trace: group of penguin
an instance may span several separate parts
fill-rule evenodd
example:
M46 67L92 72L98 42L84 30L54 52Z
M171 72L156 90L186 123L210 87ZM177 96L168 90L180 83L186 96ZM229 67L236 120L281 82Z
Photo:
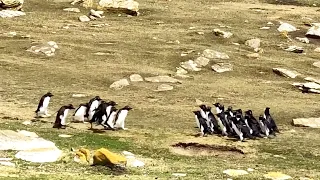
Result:
M216 115L213 114L210 106L200 105L200 110L194 111L196 123L199 129L202 136L205 136L209 134L220 134L224 136L232 137L237 138L241 141L244 141L244 138L255 139L258 137L262 138L271 135L275 136L275 133L280 133L276 124L270 113L270 108L266 107L263 115L260 115L258 120L253 116L253 112L250 110L245 111L243 116L242 109L233 110L231 106L229 106L226 111L223 104L216 103L212 105L214 105L216 109Z
M85 123L85 121L90 122L92 130L92 124L95 123L98 125L102 125L105 129L109 129L114 130L120 128L125 130L128 129L124 127L126 118L128 113L132 108L130 106L126 106L118 110L116 107L117 103L113 101L106 102L98 96L93 97L88 103L83 103L79 105L79 106L75 111L73 115L73 122L81 122ZM68 114L69 110L76 109L72 104L68 104L61 107L57 112L56 118L54 123L53 128L64 129L66 128L66 118ZM55 95L49 92L42 96L39 102L37 110L35 112L37 117L51 116L48 113L48 108L51 97Z

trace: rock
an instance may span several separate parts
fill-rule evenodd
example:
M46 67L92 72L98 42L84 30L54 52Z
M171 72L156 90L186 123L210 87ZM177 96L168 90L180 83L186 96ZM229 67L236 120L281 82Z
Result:
M218 64L214 64L212 67L212 69L216 72L220 73L224 72L231 71L233 70L233 66L229 63L216 63Z
M134 74L130 75L130 81L133 82L139 82L144 81L141 75L137 74Z
M89 22L90 20L91 19L87 16L85 15L83 15L79 17L79 21L84 22Z
M258 49L259 49L261 41L259 38L254 38L256 39L251 39L246 41L245 44L246 45L252 48L256 51Z
M100 0L99 3L99 7L103 9L113 10L117 10L122 11L128 14L137 16L138 14L139 16L138 10L139 12L139 3L133 0Z
M291 85L298 87L303 87L311 89L320 89L320 84L318 84L314 82L309 82L305 83L294 83Z
M294 46L290 46L284 50L296 53L302 53L303 52L303 48L301 47L300 47L293 45Z
M0 17L3 18L10 18L15 17L27 15L25 13L21 11L7 10L3 10L1 11L0 12Z
M167 76L155 76L153 77L148 77L144 79L149 82L165 83L180 83L182 82L177 79Z
M205 49L207 50L204 50L202 55L206 58L213 59L229 59L229 56L227 54L219 52L214 50L209 49Z
M284 174L280 172L269 172L269 173L264 175L264 176L266 179L279 180L283 180L292 179L292 177L288 175Z
M224 38L230 38L233 34L230 32L226 32L219 29L214 29L213 31L216 36L220 36Z
M23 130L19 131L18 132L18 133L23 135L27 137L30 137L35 138L39 137L36 133Z
M73 136L74 135L61 134L60 134L57 136L64 138L68 138Z
M145 166L145 163L139 160L135 159L132 163L132 164L129 165L132 167L141 167Z
M268 22L267 25L275 25L271 22Z
M257 53L252 53L245 55L249 58L259 58L261 56Z
M52 41L48 41L50 42L45 43L30 47L27 51L30 52L37 54L43 53L44 54L49 57L55 55L56 49L58 49L59 48L56 42Z
M134 154L130 152L126 151L122 151L122 154L126 156L134 156Z
M306 36L306 37L315 38L320 38L320 23L312 23L312 27L307 31Z
M110 88L114 89L119 90L126 86L130 85L128 80L126 79L121 79L117 81L116 81L110 85Z
M72 97L77 98L87 97L87 95L83 94L72 94Z
M264 30L269 30L271 28L269 27L262 27L259 29Z
M232 177L234 177L244 175L249 174L247 171L243 170L238 170L230 169L226 169L228 170L224 170L223 173L228 175Z
M320 68L320 61L316 61L318 62L314 62L313 65L314 66Z
M173 90L173 86L166 84L162 84L160 85L159 85L156 91L166 91Z
M310 42L308 38L304 38L296 37L297 40L303 43L309 44L309 42Z
M280 32L284 32L284 31L288 32L292 32L297 31L296 27L292 26L291 24L279 22L282 24L278 27L277 31L278 30Z
M210 59L200 56L201 57L196 58L196 60L194 62L199 66L197 67L202 67L207 66L210 61Z
M112 167L119 165L126 165L127 161L126 158L120 155L115 154L104 148L103 148L96 150L93 157L93 165L101 165L105 166Z
M103 18L102 14L105 12L101 11L96 11L92 9L90 11L90 15L95 17L98 18Z
M27 161L38 163L53 162L57 161L61 156L62 155L62 151L57 148L42 148L38 149L35 149L19 151L15 156L16 158L21 159Z
M298 119L293 119L293 121L292 121L294 126L310 127L313 128L320 128L320 118L296 118Z
M74 12L79 13L80 11L80 9L78 8L64 8L63 11L72 12Z
M15 164L11 162L1 161L0 160L0 165L7 166L15 167Z
M22 122L22 124L27 125L31 125L31 121L26 121Z
M180 63L180 65L181 67L187 70L194 71L199 71L202 69L197 67L198 66L194 61L190 60L187 61L183 62Z
M289 78L295 78L300 75L302 75L296 71L292 71L282 68L273 68L273 72L279 75Z
M180 177L184 177L188 174L184 173L172 173L172 176Z
M247 171L249 172L253 172L255 170L251 168L248 168Z
M176 74L179 74L184 75L188 73L186 70L181 67L176 67Z
M304 80L317 83L318 84L320 84L320 79L318 79L311 77L305 77Z
M181 53L182 58L183 57L186 56L191 53L195 52L195 50L187 50L189 51L185 51Z
M0 9L9 9L18 11L21 10L24 2L24 0L0 0Z
M320 52L320 47L316 47L318 48L314 49L314 52Z

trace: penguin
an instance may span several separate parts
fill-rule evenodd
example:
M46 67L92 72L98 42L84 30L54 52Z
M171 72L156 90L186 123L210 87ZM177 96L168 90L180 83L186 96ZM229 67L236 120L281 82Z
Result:
M89 121L91 120L94 114L94 110L97 109L100 104L100 102L102 99L98 96L97 96L93 98L89 101L87 111L87 116Z
M270 134L276 135L275 134L275 132L279 133L278 127L277 126L275 122L270 113L270 108L268 107L267 106L264 112L264 117L269 125Z
M109 116L111 112L111 109L112 107L117 105L117 103L113 101L109 101L107 104L106 110L107 116Z
M195 115L199 121L200 127L201 136L205 136L206 134L210 133L209 128L206 122L206 121L202 116L200 111L193 111Z
M247 122L251 128L252 129L252 133L251 134L256 137L262 137L260 133L261 131L261 129L259 123L253 115L252 110L249 110L245 112L245 118L247 121Z
M93 113L92 117L89 121L91 125L91 130L92 128L92 123L94 123L94 122L98 125L102 123L102 121L106 121L108 116L105 114L107 114L106 110L107 106L108 106L106 101L102 100L98 103L100 103L97 108L93 109L92 112Z
M64 129L66 128L66 118L70 109L75 109L72 104L68 104L68 105L63 106L59 109L57 113L56 120L55 120L53 128Z
M209 106L203 105L198 106L200 107L200 113L203 118L204 118L206 123L210 130L210 133L213 133L214 131L214 126L211 120L210 121L208 115L211 111L211 107Z
M73 115L73 120L76 122L83 122L84 124L87 109L88 107L88 103L84 103L80 104L78 108L75 111Z
M227 122L224 110L224 106L219 103L214 103L216 104L212 104L216 107L217 115L218 119L217 117L218 124L222 133L223 136L228 136L228 132L230 132L230 128L228 123Z
M270 131L267 125L266 119L265 119L263 115L260 115L259 118L259 122L260 128L262 133L268 137L269 135L269 131Z
M199 106L200 108L200 112L201 116L205 119L208 119L206 111L207 111L207 106L205 105L201 105Z
M105 129L109 128L110 129L115 130L114 127L114 123L117 113L117 108L113 106L110 109L110 113L108 117L101 123L105 128Z
M221 130L219 128L218 122L211 110L211 107L208 107L207 112L208 110L208 119L211 123L209 124L212 126L211 130L213 134L214 133L220 134L221 132Z
M46 93L46 94L42 96L40 100L37 108L35 112L37 117L50 116L50 114L48 114L48 108L50 101L51 97L54 96L51 92L50 92Z
M193 111L196 123L197 126L200 130L200 122L196 113L194 113L198 111ZM199 112L200 112L200 111L199 110Z
M116 115L114 126L116 128L120 128L124 130L126 130L129 128L124 128L125 122L126 117L128 113L132 108L130 106L126 106L118 110L118 111Z
M234 129L232 127L232 118L235 117L232 106L229 106L225 112L225 116L226 120L229 125L230 128L228 133L230 136L234 136L235 134Z
M234 132L235 133L231 135L236 136L238 137L240 141L243 141L244 140L244 136L241 130L240 126L239 122L240 123L234 115L232 118L231 116L231 128L232 128Z
M216 108L216 113L218 114L222 112L221 107L223 106L219 103L215 103L213 104Z

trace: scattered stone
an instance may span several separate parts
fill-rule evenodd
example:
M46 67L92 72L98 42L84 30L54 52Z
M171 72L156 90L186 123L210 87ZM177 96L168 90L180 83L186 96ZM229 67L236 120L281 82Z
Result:
M184 177L188 175L185 173L172 173L173 176L180 177Z
M126 156L134 156L134 154L128 151L122 151L122 154Z
M264 30L269 30L271 28L269 27L262 27L259 29Z
M180 65L181 67L187 70L194 71L199 71L202 69L197 67L199 65L197 64L193 61L191 60L187 60L189 61L181 62Z
M273 155L273 157L285 159L288 159L286 157L279 155Z
M63 10L63 11L72 12L74 12L79 13L80 11L80 9L78 8L66 8L64 9Z
M20 131L18 131L18 133L23 135L27 137L30 137L35 138L39 137L36 133L28 131L22 130Z
M275 25L271 22L268 22L267 25Z
M296 118L298 119L293 119L293 125L296 126L308 127L315 128L320 128L320 118Z
M296 87L302 87L310 89L320 89L320 84L313 82L308 82L306 83L293 83L292 85Z
M100 0L99 3L100 8L105 9L118 10L126 13L132 15L136 16L139 15L139 3L133 0Z
M90 11L90 15L95 17L98 18L103 18L103 16L102 16L104 12L102 11L96 11L92 9Z
M130 75L130 81L133 82L139 82L144 81L141 75L137 74L134 74Z
M254 38L256 39L251 39L246 41L245 44L246 45L252 48L257 52L260 46L261 40L258 38Z
M100 165L104 166L113 167L119 165L124 165L127 163L127 159L124 157L120 155L113 153L108 150L104 148L103 148L96 150L93 157L93 165Z
M202 35L204 35L204 32L197 32L197 34Z
M185 51L181 53L182 58L183 57L186 56L191 53L196 51L194 50L188 50L190 51Z
M314 66L320 68L320 61L316 61L318 62L314 62L313 65Z
M248 168L247 171L249 172L253 172L255 170L251 168Z
M126 86L130 85L128 80L126 79L121 79L117 81L116 81L110 85L110 88L114 89L119 90Z
M259 58L261 56L257 53L252 53L245 55L249 58Z
M312 27L307 31L306 36L306 37L315 38L320 38L320 23L312 23Z
M213 31L216 36L219 36L225 38L230 38L233 34L230 32L226 32L219 29L214 29Z
M184 75L188 73L186 70L181 67L176 67L176 74L179 74Z
M149 77L145 78L145 81L151 82L164 83L181 83L181 81L172 77L166 76L156 76L152 77Z
M295 78L300 75L302 75L296 71L292 71L282 68L273 68L273 72L279 75L289 78Z
M27 125L31 125L31 121L27 120L27 121L22 122L22 124Z
M72 94L72 97L77 98L87 97L87 95L83 94Z
M300 47L293 45L294 46L290 46L284 50L287 51L288 51L296 53L302 53L303 52L303 48L301 47Z
M224 170L223 173L228 175L232 177L241 176L241 175L245 175L249 174L247 171L243 170L238 170L230 169L226 169L228 170Z
M279 26L277 30L280 32L284 32L284 31L288 32L292 32L297 31L297 28L290 24L286 23L280 22L281 25Z
M320 79L318 79L311 77L305 77L304 80L317 83L318 84L320 84Z
M212 67L212 69L216 72L220 73L230 71L234 70L233 69L233 68L232 64L228 63L216 63L218 64L214 64Z
M240 46L240 44L238 43L232 43L233 45Z
M18 11L21 10L24 2L24 0L1 0L0 3L0 9L9 9Z
M7 10L3 10L1 11L0 12L0 17L3 18L10 18L14 17L23 16L27 14L21 11Z
M202 67L207 66L210 61L210 59L200 56L201 57L196 58L196 60L194 62L199 66L197 67Z
M313 51L317 52L320 52L320 47L318 47Z
M304 177L300 177L299 180L315 180L310 178Z
M93 27L97 27L102 28L100 27L111 26L109 24L105 23L102 23L98 24L92 24L89 26ZM102 54L104 55L108 54L106 53ZM99 55L97 53L94 54ZM99 53L99 52L98 51L98 53Z
M283 180L292 179L292 177L288 175L284 174L280 172L269 172L269 173L264 175L265 178L275 180Z
M49 42L42 44L30 47L27 51L30 52L34 52L32 53L38 54L42 53L49 57L55 55L55 52L57 48L58 50L58 46L57 43L53 41L49 41Z
M210 59L229 59L229 56L227 54L219 52L214 50L208 49L207 49L203 51L203 56Z
M0 160L0 165L7 166L15 167L15 164L11 162L1 161Z
M173 90L173 86L166 84L162 84L160 85L159 85L156 91L168 91Z
M309 44L310 42L308 38L304 38L296 37L297 40L303 43Z
M87 16L85 15L83 15L79 17L79 21L84 22L89 22L90 20L91 19Z
M135 159L132 163L129 163L129 166L134 167L144 167L145 165L145 163L139 160Z
M38 149L35 149L19 151L15 156L16 158L21 159L27 161L38 163L52 162L56 162L61 156L62 155L62 151L57 148L42 148Z
M13 32L4 33L4 35L6 35L8 37L14 37L18 34L16 32L12 31Z
M73 136L74 135L61 134L60 134L57 136L64 138L68 138Z

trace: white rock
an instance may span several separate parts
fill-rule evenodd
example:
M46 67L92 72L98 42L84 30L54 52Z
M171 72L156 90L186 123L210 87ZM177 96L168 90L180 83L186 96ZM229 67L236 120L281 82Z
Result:
M310 42L308 38L304 38L296 37L297 40L303 43L307 43L308 44Z
M245 175L249 174L247 171L243 170L238 170L230 169L226 169L228 170L224 170L223 173L228 175L232 177L241 176L241 175Z
M68 138L73 136L74 135L61 134L60 134L57 136L64 138Z
M53 149L35 149L20 151L15 155L16 158L21 159L27 161L38 163L53 162L57 161L61 156L62 155L62 151L56 148L51 148Z
M22 16L26 15L26 13L21 11L9 10L3 10L1 11L0 12L0 17L3 18L10 18L15 17Z
M130 81L133 82L139 82L144 81L142 76L138 74L134 74L130 75Z
M15 164L11 162L1 161L0 160L0 165L7 166L15 167Z
M158 86L156 91L168 91L173 90L173 86L166 84L162 84Z
M264 30L269 30L271 28L269 27L262 27L259 29Z
M89 22L90 20L91 19L87 16L85 15L83 15L79 17L79 21L84 22Z
M87 95L83 94L72 94L72 97L78 98L87 97Z
M275 25L271 22L268 22L267 25Z
M264 176L266 179L279 180L283 180L292 179L292 177L287 175L280 172L269 172L269 173L264 175Z
M184 177L188 175L185 173L172 173L173 176L180 177Z
M210 59L200 56L201 57L196 58L194 62L196 63L198 67L203 67L208 65L210 61Z
M260 46L261 40L258 38L254 38L256 39L251 39L246 41L245 44L246 45L254 49L258 49Z
M18 133L23 135L27 137L30 137L35 138L39 137L36 133L24 130L20 130L22 131L18 131Z
M80 9L78 8L64 8L63 11L72 12L74 12L79 13L80 11Z
M92 9L90 11L90 15L91 15L97 18L102 18L103 11L96 11Z
M145 163L139 160L135 159L132 164L131 166L134 167L141 167L145 166Z
M273 72L274 72L285 77L290 78L295 78L300 75L302 75L296 71L292 71L282 68L273 68Z
M298 47L298 46L293 45L291 46L290 46L284 50L287 51L297 53L302 53L303 52L303 48L302 47Z
M122 151L122 154L126 156L134 156L134 154L128 151Z
M145 78L145 81L151 82L164 83L181 83L181 81L172 77L166 76L156 76L152 77L149 77Z
M116 81L110 85L110 88L114 89L119 90L126 86L129 86L130 85L128 80L126 79L121 79L117 81Z
M100 0L98 5L104 8L118 9L120 10L124 9L129 10L134 12L138 12L139 10L139 3L133 0Z
M316 47L318 48L314 49L315 52L320 52L320 47Z
M214 29L213 31L216 36L220 36L224 38L230 38L233 34L230 32L226 32L219 29Z
M27 120L29 121L25 121L21 124L27 125L31 125L31 121Z
M317 83L318 84L320 84L320 79L318 79L311 77L305 77L304 80Z
M176 67L176 74L184 75L188 73L188 71L187 71L181 67Z
M312 27L307 31L306 35L307 37L316 38L320 38L320 23L312 23Z
M313 65L314 66L320 68L320 61L316 61L318 62L314 62Z
M183 62L180 63L180 65L181 67L187 70L194 71L199 71L202 69L197 67L198 66L194 61L190 60L187 61Z
M290 24L286 23L279 22L282 24L277 28L279 29L276 29L280 32L284 32L284 31L288 32L292 32L297 31L297 28Z
M214 50L209 49L205 49L207 50L204 50L202 55L207 58L212 59L229 59L229 56L227 54L219 52Z
M308 82L306 83L294 83L291 85L298 87L304 87L312 89L320 89L320 84L313 82Z
M248 168L247 171L249 172L253 172L255 170L251 168Z
M261 56L257 53L252 53L245 55L249 58L259 58Z
M220 73L224 72L231 71L233 70L233 66L229 63L216 63L218 64L214 64L212 67L212 69L216 72Z

